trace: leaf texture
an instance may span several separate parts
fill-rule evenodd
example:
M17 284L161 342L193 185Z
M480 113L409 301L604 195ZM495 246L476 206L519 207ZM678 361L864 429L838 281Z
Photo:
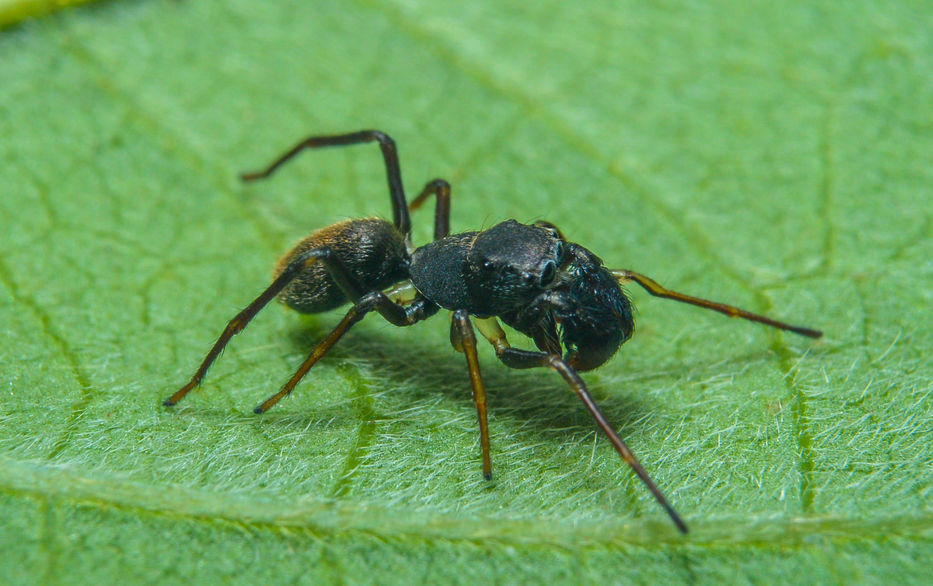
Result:
M933 547L931 496L933 217L933 45L931 14L921 3L740 3L335 1L254 3L234 2L106 2L63 11L0 31L0 383L0 577L4 583L237 581L289 583L662 582L922 582ZM639 310L636 335L606 367L584 376L598 402L692 528L681 537L553 373L508 370L480 348L489 395L494 482L480 475L478 435L464 357L450 349L445 316L401 330L372 317L355 328L285 401L263 417L251 408L277 389L339 318L339 312L306 317L271 306L232 342L199 390L171 411L158 403L188 379L225 322L264 288L278 255L311 230L348 217L390 214L381 161L373 145L305 154L266 182L242 186L236 174L264 164L305 135L379 127L397 139L409 194L435 176L452 181L454 231L485 228L505 219L548 219L614 267L641 271L670 287L822 329L818 343L630 291ZM431 238L431 212L414 214L416 245Z

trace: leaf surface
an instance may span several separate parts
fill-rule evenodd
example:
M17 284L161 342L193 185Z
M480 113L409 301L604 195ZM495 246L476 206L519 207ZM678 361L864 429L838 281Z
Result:
M0 309L3 398L0 410L0 574L6 582L206 581L569 582L920 582L931 552L931 498L933 237L932 21L920 3L700 4L367 1L259 4L235 2L109 2L63 11L0 32ZM494 482L481 478L477 429L464 358L449 346L445 316L402 330L373 317L356 327L287 400L261 418L251 408L277 389L339 318L339 312L306 317L271 306L232 342L199 390L171 411L158 403L187 380L228 319L263 290L276 258L302 235L343 218L390 214L379 150L371 145L305 154L266 182L242 186L236 174L263 165L306 134L382 128L398 141L408 193L438 175L453 183L453 230L485 228L505 219L548 219L614 267L640 271L673 288L826 330L818 343L630 291L639 309L637 334L606 367L584 376L603 409L692 528L683 538L602 438L583 408L551 372L507 371L484 346L480 356L489 394ZM416 244L431 238L431 211L414 214Z

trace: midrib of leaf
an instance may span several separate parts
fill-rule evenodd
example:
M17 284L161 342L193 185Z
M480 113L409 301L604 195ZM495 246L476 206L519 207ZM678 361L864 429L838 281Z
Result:
M811 535L838 542L874 542L894 538L921 541L933 538L933 513L927 511L907 516L900 515L858 520L829 516L808 516L804 518L741 518L733 516L706 519L694 523L695 531L685 538L668 526L664 519L649 523L618 524L600 523L579 527L558 522L560 530L556 532L554 522L543 523L518 520L473 520L430 513L414 515L400 522L397 508L382 509L376 504L355 505L328 500L304 500L300 502L256 499L252 497L194 491L177 487L154 487L137 483L81 476L68 468L0 457L0 488L4 493L45 500L67 501L75 505L129 511L135 514L187 519L210 524L220 522L293 533L298 531L317 537L358 532L388 542L399 542L431 540L475 542L487 545L544 547L562 549L666 548L672 545L780 547L784 548L811 547Z

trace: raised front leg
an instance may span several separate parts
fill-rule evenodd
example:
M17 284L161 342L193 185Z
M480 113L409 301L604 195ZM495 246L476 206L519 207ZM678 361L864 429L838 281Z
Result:
M392 202L394 225L403 234L407 236L410 232L411 226L408 208L404 191L396 146L392 138L379 130L365 130L346 134L308 137L272 162L267 168L259 171L241 174L241 180L251 181L268 177L281 166L303 150L336 146L343 146L378 141L384 158L390 195Z
M649 277L632 271L623 269L610 271L620 282L633 281L642 287L652 295L685 303L716 311L733 318L737 317L761 323L772 327L789 331L801 335L813 338L819 338L823 335L821 331L805 327L796 326L744 310L737 307L713 301L695 297L667 289Z

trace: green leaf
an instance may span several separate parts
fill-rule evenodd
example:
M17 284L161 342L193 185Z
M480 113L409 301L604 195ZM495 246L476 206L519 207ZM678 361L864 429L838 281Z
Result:
M373 2L110 2L68 10L0 32L0 373L0 576L3 582L275 582L921 582L933 552L931 352L933 129L933 18L922 2L820 3ZM453 230L477 229L507 218L551 220L614 267L638 269L670 287L826 330L818 342L630 291L639 309L637 334L607 366L584 376L600 405L692 528L681 537L554 373L508 370L483 346L480 358L489 393L494 482L481 478L477 428L464 359L450 348L444 316L404 330L372 317L354 329L284 402L262 417L250 410L286 380L314 344L338 322L339 312L306 317L271 306L231 343L200 389L171 411L158 403L188 379L226 321L266 286L276 257L308 232L343 218L390 213L382 164L374 145L305 154L266 182L242 186L236 174L266 163L306 134L381 128L397 139L409 193L437 175L454 183ZM414 214L416 244L430 239L431 213Z

